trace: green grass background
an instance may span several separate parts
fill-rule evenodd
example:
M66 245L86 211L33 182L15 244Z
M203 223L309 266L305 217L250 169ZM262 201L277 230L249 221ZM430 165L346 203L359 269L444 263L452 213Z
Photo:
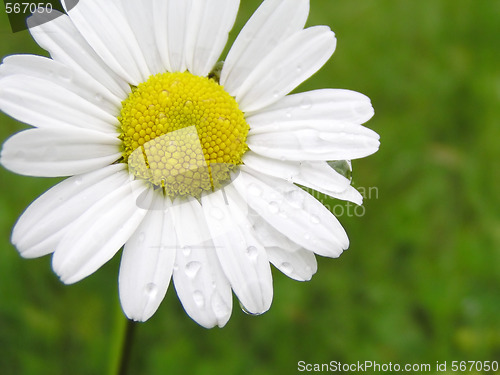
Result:
M319 271L309 283L298 283L273 270L275 295L271 310L258 318L243 314L235 301L232 318L224 329L203 330L184 313L172 286L156 314L146 323L138 325L129 362L132 374L296 374L298 360L310 363L372 361L383 363L432 363L456 360L500 360L500 201L499 197L500 81L500 2L496 0L313 0L308 25L327 24L336 32L339 44L333 58L297 91L328 87L349 88L370 96L377 115L366 125L381 134L381 150L372 157L354 161L354 185L360 188L377 187L378 193L365 200L365 215L341 215L340 219L351 238L351 248L338 259L319 258ZM0 169L0 374L106 374L116 354L116 332L121 323L117 292L118 256L89 278L75 285L64 286L51 271L50 257L31 260L22 259L9 241L11 228L26 205L57 181L18 176ZM27 53L45 54L35 45L27 31L11 34L5 13L0 11L0 55ZM231 41L261 1L243 0ZM0 113L0 140L26 127Z

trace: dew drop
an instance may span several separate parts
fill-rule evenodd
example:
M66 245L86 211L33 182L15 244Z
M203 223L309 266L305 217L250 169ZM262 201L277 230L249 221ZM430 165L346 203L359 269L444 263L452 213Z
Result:
M303 70L302 65L297 65L296 70L299 75L302 71Z
M278 99L280 96L280 92L276 90L273 92L273 97L274 99Z
M251 312L245 308L245 307L240 301L239 303L240 307L243 312L248 315L255 316L261 315L263 313L255 313Z
M311 239L311 235L309 233L305 233L304 235L304 239L306 240L310 240Z
M310 219L313 224L319 224L320 222L320 221L319 217L315 215L311 215Z
M292 119L292 113L291 109L287 109L289 110L286 110L285 114L286 118L290 119L291 117Z
M198 308L200 308L204 307L205 303L205 299L202 292L197 290L193 294L193 299Z
M195 278L201 267L201 263L196 261L192 261L187 264L185 270L187 276L192 279Z
M288 262L283 262L281 265L281 270L285 273L289 275L290 274L293 272L293 266Z
M277 214L280 210L279 204L277 202L273 201L269 203L269 209L270 213L275 214Z
M300 104L300 108L306 110L308 110L312 108L312 101L308 98L303 98Z
M145 293L149 296L147 297L153 298L155 297L158 291L158 286L154 283L149 283L144 286Z
M74 179L74 184L78 186L80 186L82 183L82 178L80 177L78 177Z
M246 252L247 256L252 260L256 260L258 256L258 249L254 246L249 246L248 248L247 246Z
M192 250L190 246L183 246L182 248L182 252L185 257L189 257L191 254L191 250Z
M67 69L64 69L60 71L59 74L60 79L67 81L71 81L73 77L73 74L71 70Z
M230 313L231 309L230 308L225 302L218 292L214 292L211 299L211 306L217 319L221 320L226 318Z
M250 186L249 184L248 190L250 194L257 197L261 195L262 193L262 189L255 184L251 184Z
M303 208L304 203L304 199L305 199L303 194L301 194L301 191L297 190L291 190L293 191L286 192L284 195L287 201L290 205L291 207L299 209Z
M98 102L102 102L103 100L103 96L100 94L96 94L95 96L95 100Z

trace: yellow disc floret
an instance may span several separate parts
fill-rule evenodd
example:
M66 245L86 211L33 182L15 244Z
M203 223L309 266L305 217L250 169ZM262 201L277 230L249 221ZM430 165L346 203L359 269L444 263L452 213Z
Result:
M205 191L211 191L222 186L230 178L230 174L241 161L242 156L248 149L246 142L249 127L236 101L215 80L186 73L164 73L153 76L133 89L128 98L122 102L122 109L119 117L121 134L120 138L123 143L123 161L128 163L129 170L135 177L148 181L156 187L164 189L165 193L172 198L189 195L198 197Z

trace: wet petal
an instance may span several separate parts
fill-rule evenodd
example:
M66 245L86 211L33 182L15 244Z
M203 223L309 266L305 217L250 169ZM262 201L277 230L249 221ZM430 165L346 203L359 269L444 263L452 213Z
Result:
M258 65L281 43L291 35L303 29L309 13L309 0L282 1L278 0L265 0L242 29L227 56L221 75L220 82L231 95L236 96L239 92L240 87L254 69Z
M242 111L247 112L257 111L276 102L318 71L328 60L334 52L336 45L335 34L327 26L316 26L301 31L291 36L267 55L251 72L238 89L236 98Z
M239 175L233 182L234 187L251 208L278 231L302 247L319 255L331 257L338 257L344 250L348 248L349 242L345 231L333 214L329 211L318 201L305 191L289 182L256 173L249 169L242 167Z
M41 128L68 128L72 127L89 129L112 134L116 134L116 128L118 124L117 118L109 114L97 105L90 102L80 96L73 91L66 88L49 79L45 79L23 75L11 75L0 78L0 109L9 115L24 123Z
M94 272L114 256L114 255L128 240L142 221L147 211L137 205L137 195L146 187L142 181L133 181L125 184L114 190L82 214L68 229L56 248L53 258L53 269L60 277L63 282L69 284L74 283L86 277Z
M30 30L32 36L41 47L48 51L54 60L64 64L69 68L79 72L89 80L94 81L102 85L106 88L118 98L124 99L130 91L130 88L126 81L121 78L109 68L82 36L71 21L67 15L60 15L48 22L44 19L47 15L38 13L27 19ZM54 10L53 13L59 13Z
M98 201L123 185L127 181L128 177L125 164L116 164L93 172L68 178L53 187L38 198L29 206L18 220L14 227L11 240L23 257L29 258L42 256L53 252L55 248L69 226Z
M201 76L207 76L215 65L225 46L227 41L229 32L232 28L236 17L239 5L239 0L206 0L193 2L189 24L188 41L186 51L186 60L187 68L191 73Z
M44 177L52 177L69 176L89 172L110 165L122 156L119 148L120 142L118 138L98 132L75 128L62 130L44 129L31 129L20 132L10 138L4 143L0 156L0 163L6 168L19 174Z
M233 290L246 310L255 314L260 314L268 310L271 304L273 295L272 278L268 260L264 247L259 242L253 233L251 223L246 215L245 204L229 184L224 190L220 190L203 197L202 205L207 222L219 260Z
M200 325L206 328L211 328L215 326L223 327L230 318L232 310L232 295L230 285L222 269L213 243L210 236L200 203L196 200L191 198L184 203L176 204L172 207L172 212L175 223L175 229L178 239L176 261L173 277L175 287L180 300L187 314Z
M146 80L151 74L134 33L127 21L118 4L114 1L91 0L79 1L77 5L68 10L69 0L62 0L63 5L73 23L87 42L105 63L117 74L129 83L136 85Z
M378 134L364 126L347 123L331 122L302 122L293 124L293 127L273 132L265 132L249 135L247 141L249 148L256 153L269 158L297 161L306 160L314 161L335 160L350 160L365 157L376 152L380 144Z
M124 246L120 267L119 278L119 289L121 305L128 318L138 321L146 321L156 312L167 291L173 271L176 251L176 241L172 218L169 209L169 200L164 197L162 193L155 192L152 205L140 225Z

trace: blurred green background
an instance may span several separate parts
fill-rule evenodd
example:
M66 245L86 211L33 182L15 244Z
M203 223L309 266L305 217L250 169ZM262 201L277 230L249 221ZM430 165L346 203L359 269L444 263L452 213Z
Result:
M351 248L338 259L319 258L319 271L309 283L298 283L273 270L275 295L271 310L258 318L243 314L235 301L232 318L224 329L202 329L184 313L172 286L157 313L146 323L138 325L130 359L131 374L298 374L297 361L311 363L373 361L381 363L431 363L456 360L500 360L500 180L498 170L500 126L500 0L312 0L308 25L327 24L336 32L339 47L327 66L295 91L328 87L353 89L370 96L377 114L367 125L381 135L381 150L372 157L354 161L354 185L363 189L376 188L364 203L365 210L348 211L346 204L335 202L345 209L339 218L350 236ZM51 271L50 257L24 261L9 242L11 228L26 206L57 181L18 176L0 169L0 374L105 374L116 349L116 331L121 322L117 292L118 256L96 273L76 285L64 286ZM0 57L16 53L46 54L35 45L27 31L12 34L3 10L0 15ZM261 1L243 0L231 41ZM0 140L26 127L0 113Z

